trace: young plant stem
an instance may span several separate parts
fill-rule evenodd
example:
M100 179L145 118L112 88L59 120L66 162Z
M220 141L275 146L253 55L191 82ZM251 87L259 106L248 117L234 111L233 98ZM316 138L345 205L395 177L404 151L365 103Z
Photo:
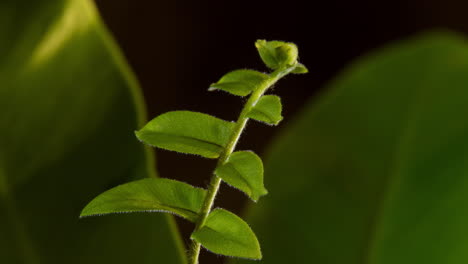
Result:
M244 130L249 119L247 116L248 114L267 90L271 87L280 79L292 71L297 66L292 66L290 67L280 68L271 73L268 79L266 79L262 86L253 92L244 106L239 116L233 131L233 133L225 149L218 159L216 167L220 166L227 162L235 149L241 135ZM211 211L217 194L222 180L213 173L208 187L206 196L198 219L195 226L195 231L199 230L205 223L208 216ZM189 264L199 264L198 260L201 248L201 244L193 240L193 244L188 256L189 260Z

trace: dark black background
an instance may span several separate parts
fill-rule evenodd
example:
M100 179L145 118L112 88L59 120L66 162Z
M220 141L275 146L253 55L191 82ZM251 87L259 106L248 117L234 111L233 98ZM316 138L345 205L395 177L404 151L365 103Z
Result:
M143 87L150 118L170 110L190 110L208 113L229 120L235 120L240 111L244 99L219 92L207 92L210 83L217 81L224 73L239 68L250 68L266 70L259 58L254 47L255 40L261 38L269 40L275 39L295 42L299 47L300 60L309 68L310 74L290 76L277 85L274 92L282 97L285 119L279 128L266 126L252 122L240 141L239 149L250 149L262 154L271 138L285 126L298 111L320 91L321 87L356 57L393 40L397 40L425 30L443 28L468 33L468 0L450 0L365 1L361 0L295 1L291 0L279 2L254 0L246 1L160 1L98 0L97 4L105 21L120 45ZM214 161L170 152L158 151L158 171L162 177L179 179L199 186L205 186L215 165ZM223 186L215 204L239 213L248 201L242 193ZM223 263L220 257L202 252L201 263ZM186 238L193 227L190 223L178 220ZM266 186L268 189L268 178L266 174Z

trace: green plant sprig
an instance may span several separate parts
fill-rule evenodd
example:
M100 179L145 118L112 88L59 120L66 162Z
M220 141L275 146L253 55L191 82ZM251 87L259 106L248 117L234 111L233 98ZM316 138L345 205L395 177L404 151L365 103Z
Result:
M195 223L195 229L191 236L193 244L188 256L190 264L197 264L201 246L215 253L228 256L255 259L262 259L259 242L253 231L241 218L223 208L212 210L215 199L222 181L247 194L255 202L262 196L268 193L263 184L263 165L261 159L251 151L235 151L237 143L249 119L253 119L276 126L282 119L281 113L282 107L279 96L263 94L279 80L289 73L307 73L306 67L298 62L298 50L295 44L286 42L258 40L256 46L262 60L273 72L267 74L252 70L236 70L228 73L210 87L209 91L222 90L235 95L244 96L251 94L235 123L222 120L206 114L187 111L174 111L163 114L155 118L136 133L138 139L151 146L183 153L199 155L206 158L219 159L207 189L197 188L182 182L163 178L139 180L118 186L99 195L82 210L81 217L86 216L125 212L157 211L173 213Z

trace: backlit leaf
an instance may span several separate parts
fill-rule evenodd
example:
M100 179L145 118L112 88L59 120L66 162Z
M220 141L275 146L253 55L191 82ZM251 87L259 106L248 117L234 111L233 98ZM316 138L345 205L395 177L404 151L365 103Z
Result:
M156 176L154 168L154 155L134 138L132 131L143 125L146 117L141 92L138 84L121 53L101 20L93 0L0 0L0 264L94 264L101 263L124 264L128 263L153 264L155 259L163 263L184 264L183 247L172 216L159 214L125 215L79 219L80 210L95 196L111 187L128 181Z
M259 243L254 233L251 229L248 224L244 222L241 218L226 210L222 209L215 209L210 213L204 226L199 230L192 233L191 238L202 244L203 247L214 253L228 256L253 259L257 260L262 258L262 256Z
M259 197L268 193L263 184L263 165L261 159L254 153L250 151L239 151L233 153L230 157L227 163L220 166L215 170L215 174L228 184L244 192L256 202L259 198Z
M132 182L121 185L107 191L99 195L84 208L80 217L95 215L100 215L114 213L147 212L156 211L171 212L187 219L191 221L195 221L201 209L206 192L204 189L196 188L188 184L174 180L159 178L151 178Z
M274 95L265 95L260 98L258 102L253 108L247 115L247 117L263 122L273 125L277 125L283 118L281 114L282 108L281 100L278 96Z
M216 83L211 84L209 91L218 90L222 90L238 96L246 96L259 87L269 78L266 74L257 71L251 70L247 70L243 69L241 70L237 70L230 72L225 75Z
M196 112L184 111L173 111L161 115L153 119L140 130L135 133L138 139L147 144L159 148L190 154L197 154L207 158L217 158L227 145L231 135L234 123L222 120L206 114Z

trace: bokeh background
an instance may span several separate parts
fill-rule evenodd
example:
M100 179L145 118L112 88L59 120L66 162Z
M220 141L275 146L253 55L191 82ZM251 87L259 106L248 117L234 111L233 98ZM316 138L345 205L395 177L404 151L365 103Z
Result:
M219 92L207 92L210 83L214 82L226 72L239 68L266 70L255 51L254 41L259 38L291 41L299 45L300 59L310 70L309 74L290 77L280 82L274 92L282 97L284 108L284 120L278 129L251 122L239 145L239 149L251 149L261 154L265 151L268 143L294 116L308 100L313 100L325 83L331 79L355 58L391 41L401 39L418 32L436 28L446 28L461 32L468 33L468 1L457 0L343 1L336 0L318 1L244 1L184 1L180 0L164 1L96 0L103 18L118 42L142 85L150 118L168 111L184 109L205 112L229 120L234 120L240 111L244 99ZM157 161L158 171L162 177L174 178L200 186L206 185L216 161L164 151L157 151ZM224 185L216 205L240 213L249 202L243 194ZM202 263L221 263L222 258L205 252L201 256ZM182 220L177 220L186 238L194 226ZM268 189L268 176L266 176L266 186Z

